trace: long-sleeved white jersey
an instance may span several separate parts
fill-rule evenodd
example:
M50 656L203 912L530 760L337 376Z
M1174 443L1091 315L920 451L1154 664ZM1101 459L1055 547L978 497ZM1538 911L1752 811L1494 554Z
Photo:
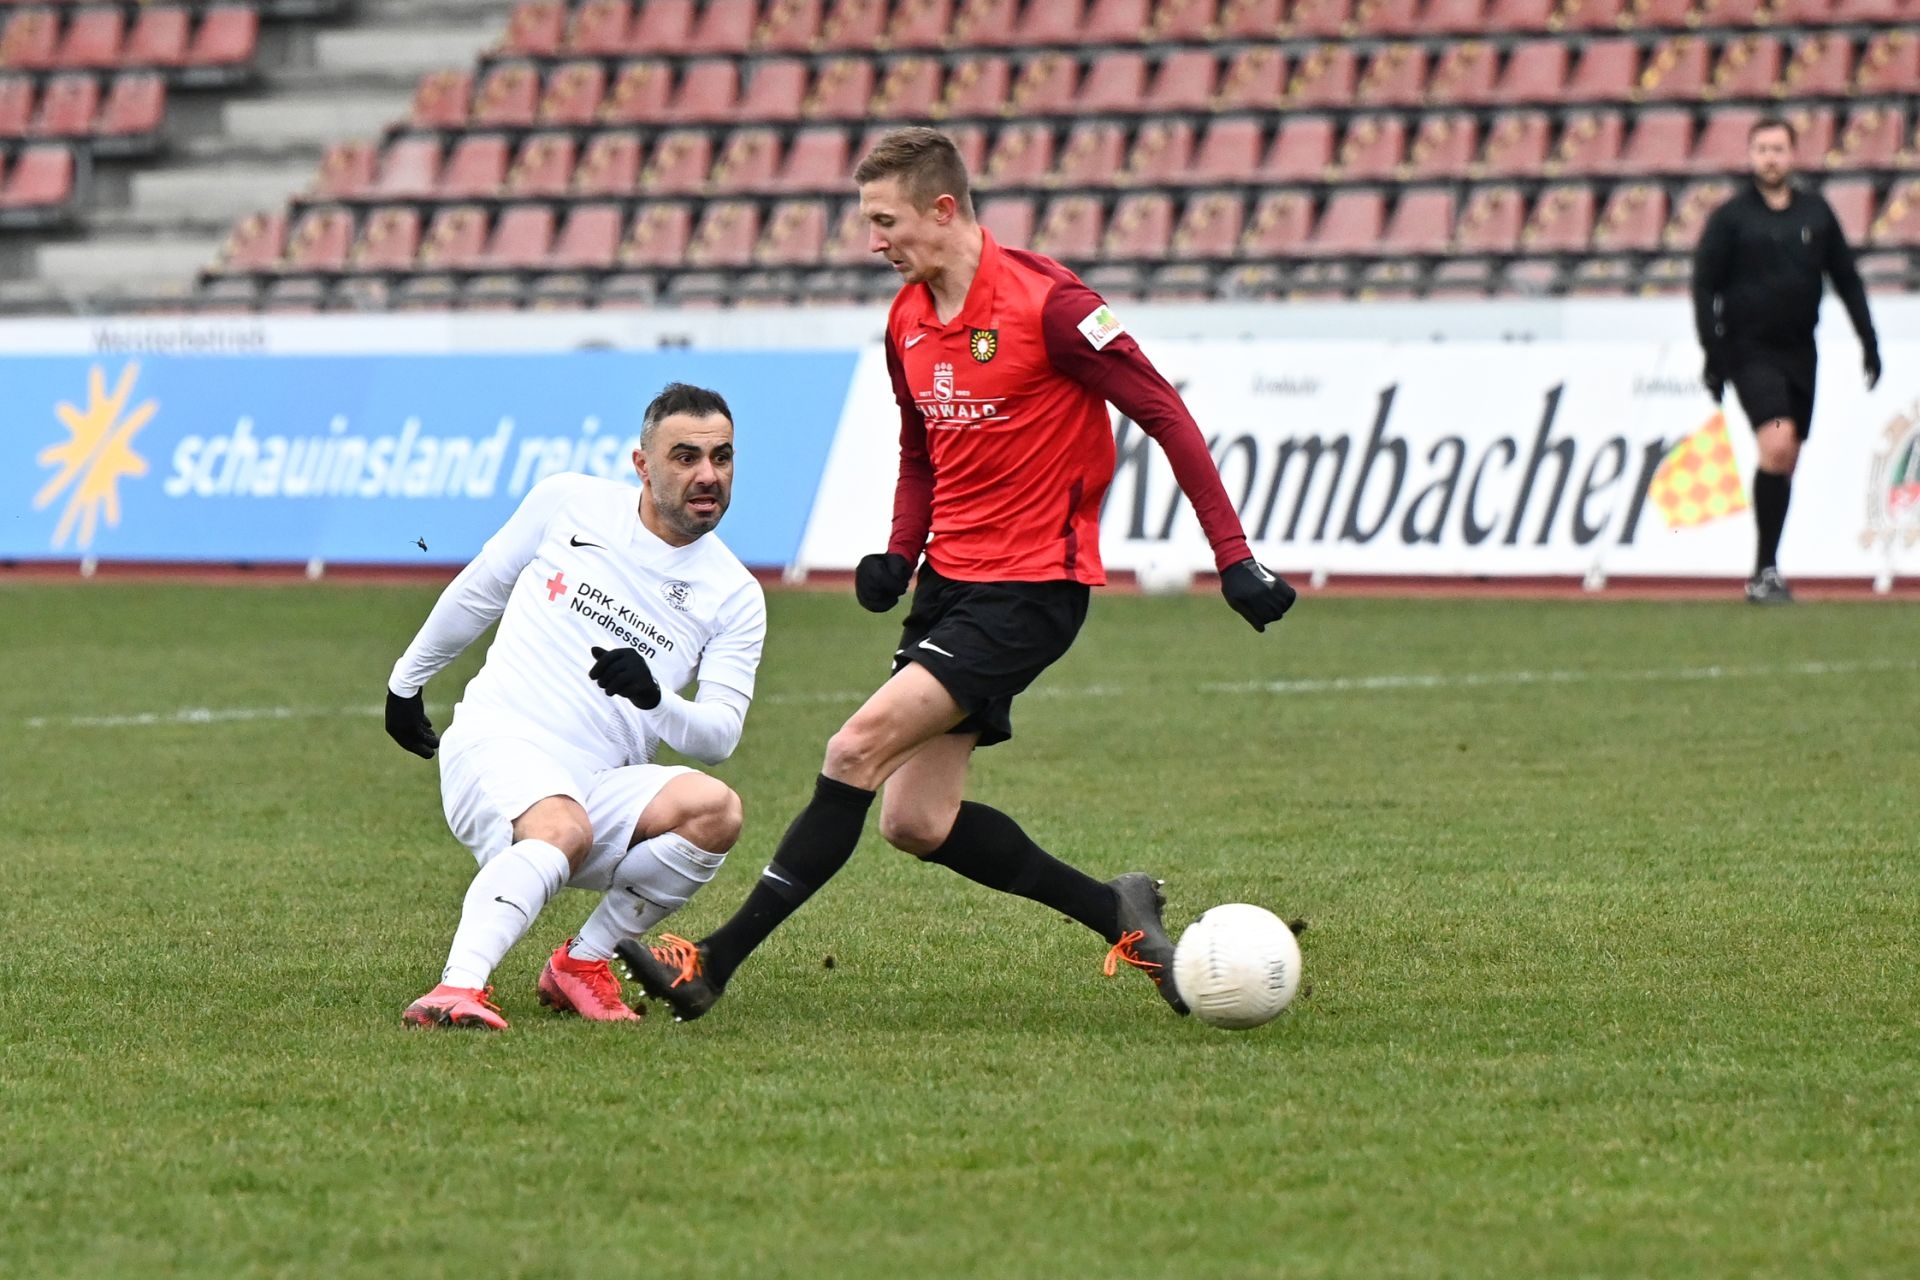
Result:
M585 475L559 475L536 484L513 515L446 589L392 672L388 687L401 696L412 696L498 619L497 637L454 712L458 731L526 738L546 745L591 771L649 762L660 742L708 764L730 755L740 736L764 642L766 615L762 589L730 550L712 532L681 548L664 543L640 522L638 489ZM623 697L608 697L588 676L594 648L632 647L644 655L664 693L659 708L645 712ZM698 700L679 695L699 672Z

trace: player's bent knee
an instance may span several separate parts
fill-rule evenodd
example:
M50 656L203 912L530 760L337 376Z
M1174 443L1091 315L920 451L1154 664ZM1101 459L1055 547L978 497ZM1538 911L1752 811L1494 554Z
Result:
M937 851L946 841L951 831L955 815L934 813L923 810L893 812L883 809L880 822L881 836L892 846L917 858L925 859Z
M719 852L728 851L739 838L744 822L743 805L738 795L724 783L705 774L687 772L670 782L644 814L633 838L636 844L652 833L671 830L703 849Z
M828 776L853 786L874 789L885 779L876 776L885 757L879 734L870 731L857 721L850 721L828 741L823 772Z
M593 838L591 822L583 809L576 803L566 797L552 797L536 804L514 822L512 832L514 841L539 840L559 848L577 868L591 850Z

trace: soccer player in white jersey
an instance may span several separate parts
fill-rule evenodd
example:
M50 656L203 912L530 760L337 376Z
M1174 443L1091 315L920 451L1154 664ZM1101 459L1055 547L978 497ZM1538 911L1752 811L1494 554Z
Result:
M609 963L617 942L639 938L711 879L741 831L742 804L726 784L692 769L651 763L659 743L709 765L727 759L740 739L765 636L765 604L760 586L713 532L729 505L734 467L733 422L724 399L712 391L675 383L649 404L633 460L641 487L582 475L555 475L535 485L508 522L446 589L390 675L385 727L402 748L439 761L447 824L479 861L439 984L404 1010L409 1025L503 1028L508 1024L491 997L490 973L563 885L600 892L602 899L578 931L552 954L537 983L542 1004L594 1020L635 1021ZM444 738L436 736L424 710L421 688L497 620L500 627L482 668L468 684ZM698 670L697 698L680 696Z

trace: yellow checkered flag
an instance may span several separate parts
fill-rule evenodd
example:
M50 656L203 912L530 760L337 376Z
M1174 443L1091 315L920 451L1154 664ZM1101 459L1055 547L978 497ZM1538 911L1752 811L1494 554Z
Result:
M1681 441L1663 459L1650 484L1648 493L1672 529L1693 527L1748 510L1749 503L1730 440L1724 414L1716 413L1704 426Z

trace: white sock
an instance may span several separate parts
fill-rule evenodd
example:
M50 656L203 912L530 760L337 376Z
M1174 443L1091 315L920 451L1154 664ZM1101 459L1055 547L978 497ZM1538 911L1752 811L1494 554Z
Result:
M453 940L442 978L444 984L473 989L484 988L493 969L527 930L549 899L562 887L572 870L566 854L550 843L531 839L520 841L482 867L475 876L465 897L461 921Z
M636 939L684 905L701 886L710 881L724 861L726 855L700 849L680 835L671 832L636 844L615 869L609 890L581 928L568 952L574 959L609 960L619 940Z

